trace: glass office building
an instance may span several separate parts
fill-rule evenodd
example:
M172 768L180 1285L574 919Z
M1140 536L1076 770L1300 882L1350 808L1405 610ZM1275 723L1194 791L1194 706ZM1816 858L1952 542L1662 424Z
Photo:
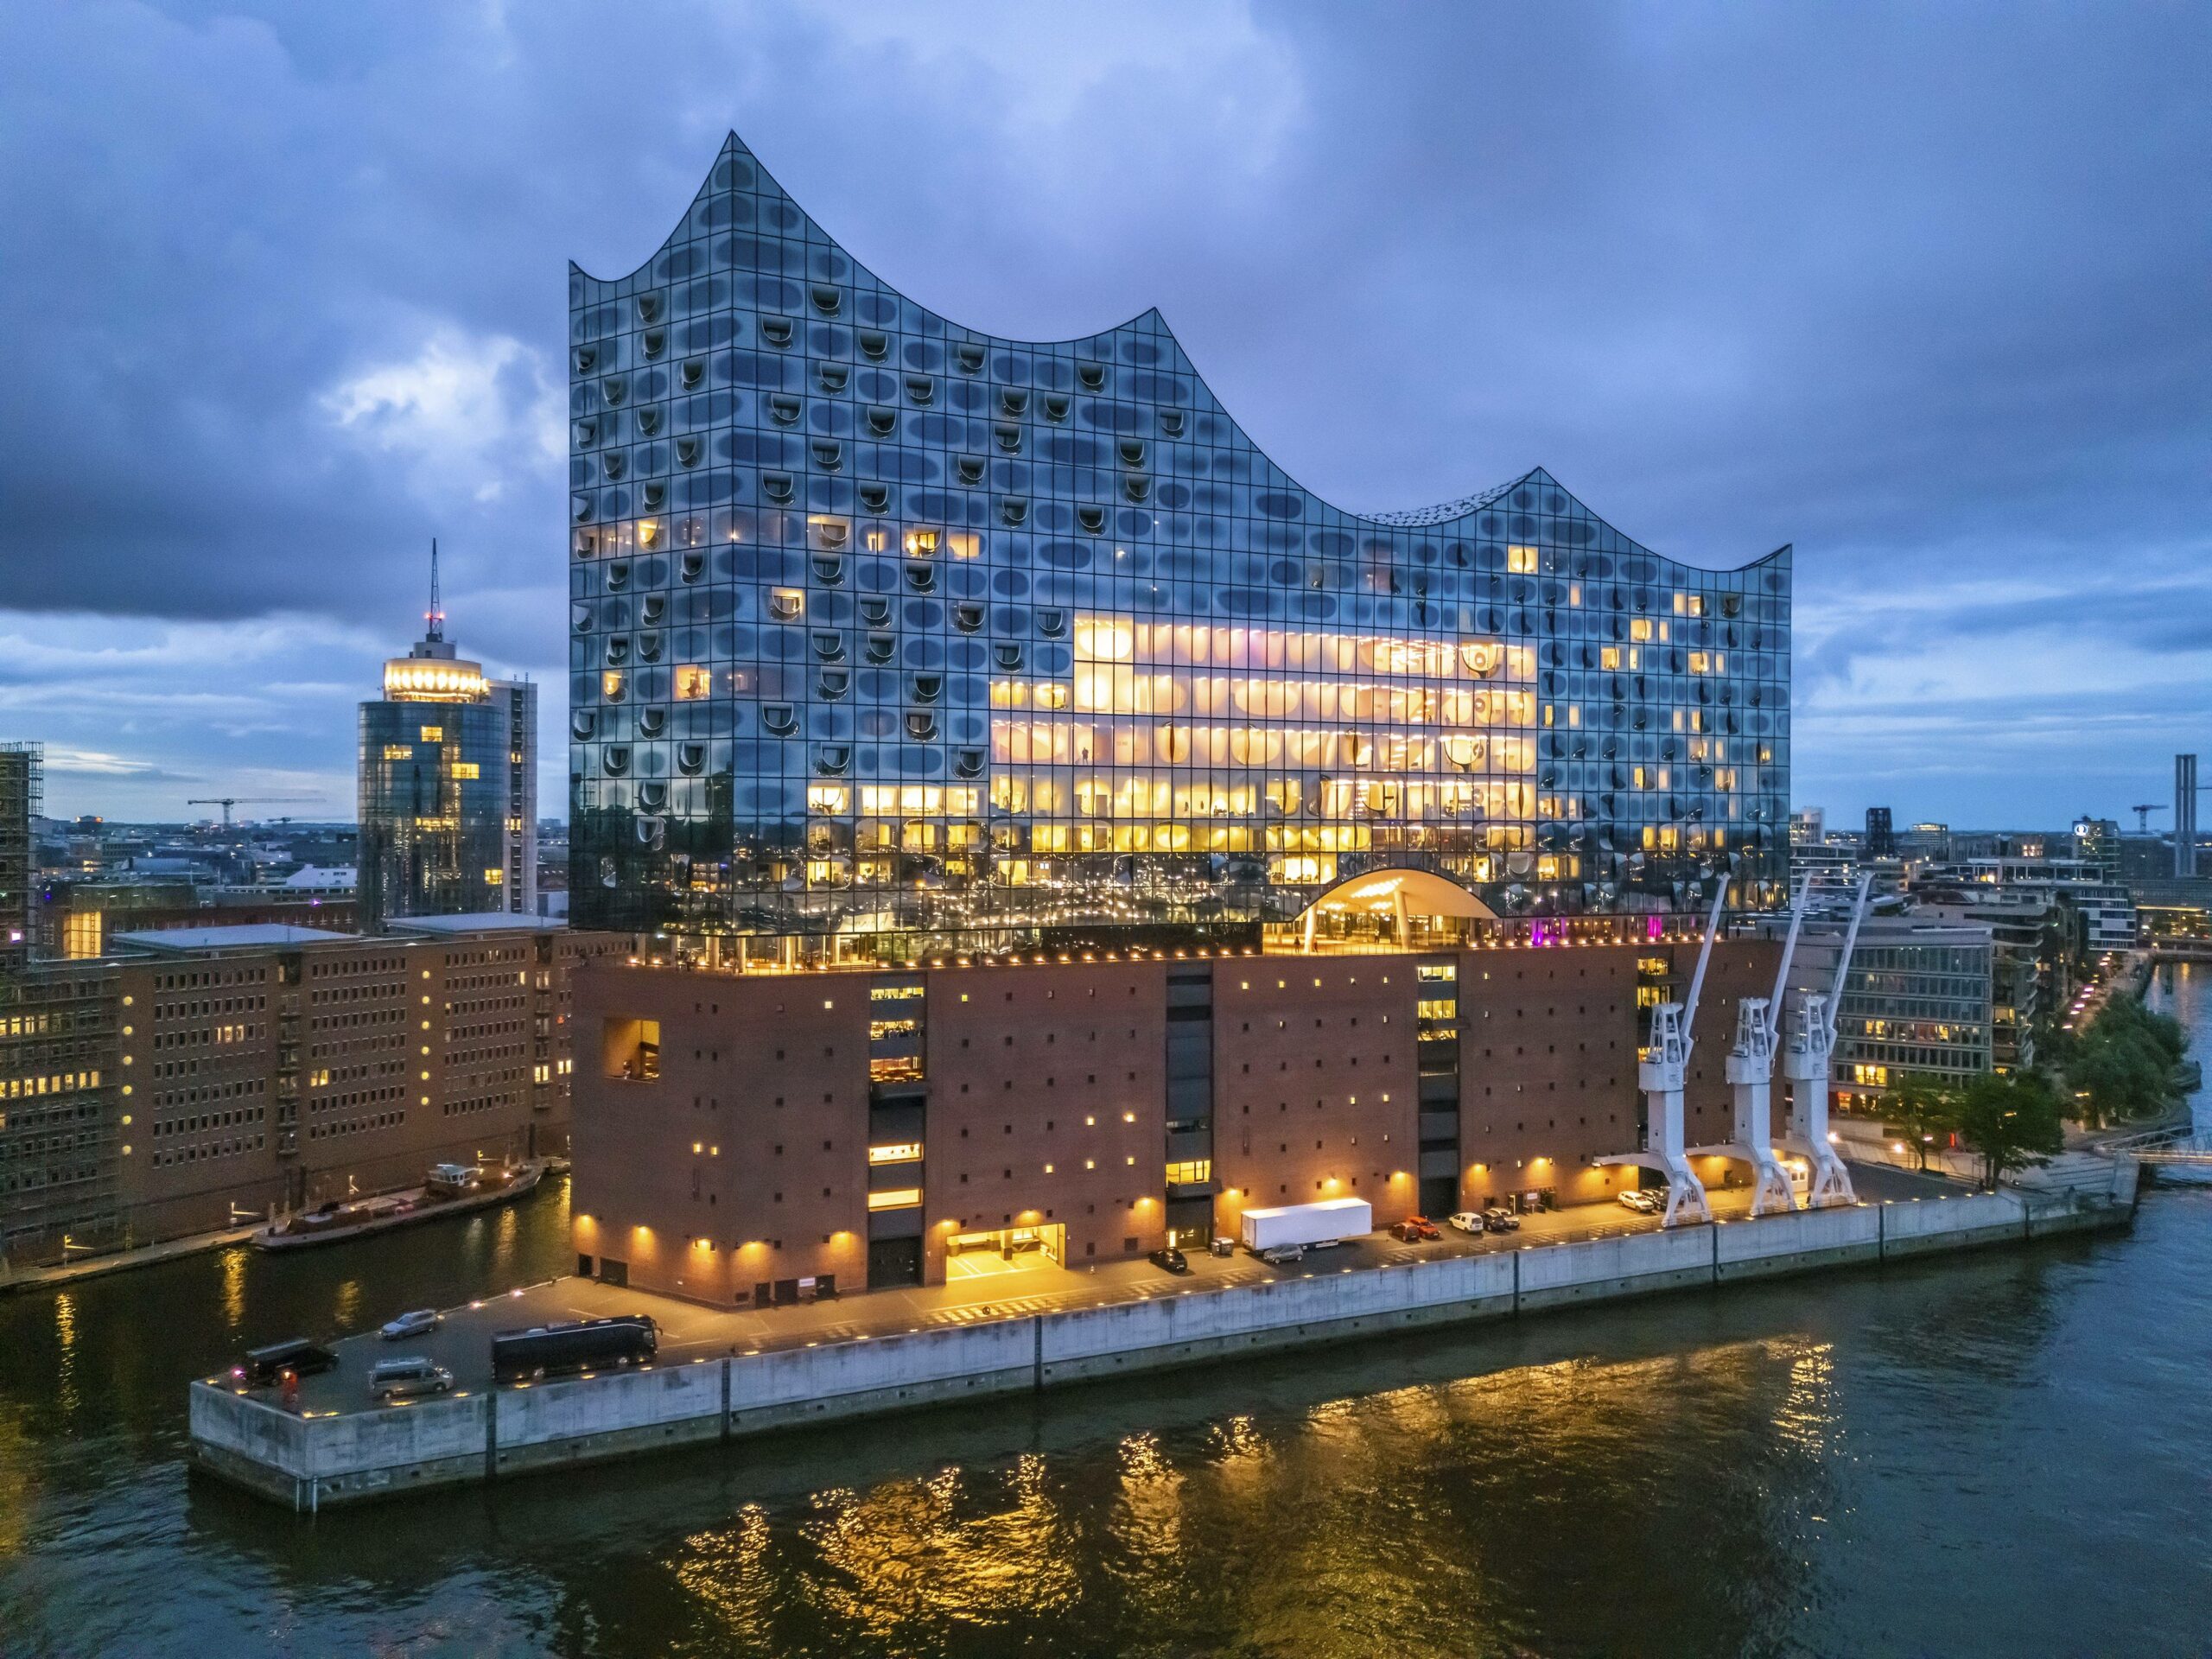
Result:
M425 635L407 656L385 662L382 698L359 704L357 900L360 931L375 933L395 918L493 912L536 914L536 685L487 678L480 664L458 658L434 601Z
M636 272L606 281L571 268L571 907L579 926L664 931L712 954L746 935L828 955L1067 944L1109 933L1227 937L1288 919L1344 878L1402 866L1448 876L1501 918L1674 910L1694 904L1697 880L1727 863L1746 904L1774 903L1787 876L1790 550L1731 571L1667 560L1614 531L1541 469L1440 507L1361 515L1322 502L1279 470L1220 406L1156 311L1082 340L1037 344L979 334L925 310L860 266L785 194L733 136L674 235Z

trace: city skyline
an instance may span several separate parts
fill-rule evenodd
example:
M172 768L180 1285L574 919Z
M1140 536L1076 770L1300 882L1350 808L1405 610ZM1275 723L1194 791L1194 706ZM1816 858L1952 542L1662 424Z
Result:
M977 12L953 30L881 14L690 16L697 47L667 81L585 60L566 22L418 15L418 27L352 30L304 8L241 22L179 5L17 15L5 23L14 362L0 480L11 502L0 726L46 746L48 811L179 820L191 795L311 795L300 817L350 817L353 707L378 664L415 632L429 537L444 539L453 622L497 672L556 679L563 626L562 261L626 270L652 248L728 126L887 279L941 313L1046 339L1084 333L1159 304L1198 367L1300 483L1359 511L1452 497L1541 465L1590 493L1628 536L1700 565L1737 565L1787 541L1797 547L1796 804L1969 823L2057 823L2157 798L2210 712L2199 505L2207 317L2189 274L2204 115L2179 95L2203 25L2145 14L2018 31L1992 13L1912 17L1913 41L1780 16L1723 32L1717 16L1382 21L1350 41L1326 15L1236 10L1118 22ZM836 79L916 90L852 111L806 88ZM583 99L642 107L615 142L571 114ZM104 68L64 105L34 93L62 60ZM556 740L540 793L549 812L567 793ZM1092 140L1107 107L1126 151L1100 160Z

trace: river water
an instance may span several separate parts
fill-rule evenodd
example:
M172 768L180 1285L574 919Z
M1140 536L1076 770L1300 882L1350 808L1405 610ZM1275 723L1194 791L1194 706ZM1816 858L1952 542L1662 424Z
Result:
M0 1654L359 1654L1400 1656L1502 1654L2202 1654L2212 1649L2212 1190L2154 1190L2131 1235L1651 1302L1214 1368L299 1518L185 1475L185 1383L251 1344L305 1331L356 1331L404 1306L453 1301L560 1272L569 1262L563 1188L512 1209L285 1260L237 1250L0 1303ZM2212 1052L2212 971L2181 974L2167 999Z

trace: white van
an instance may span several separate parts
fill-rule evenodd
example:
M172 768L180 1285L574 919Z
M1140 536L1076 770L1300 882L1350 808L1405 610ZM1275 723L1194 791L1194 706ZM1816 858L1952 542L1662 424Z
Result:
M370 1374L370 1392L373 1399L390 1400L444 1393L451 1389L454 1380L450 1370L422 1357L408 1357L378 1362Z

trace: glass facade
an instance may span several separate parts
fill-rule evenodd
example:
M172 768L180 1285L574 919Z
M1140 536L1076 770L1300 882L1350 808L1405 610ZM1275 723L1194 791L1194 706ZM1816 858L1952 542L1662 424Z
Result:
M394 918L490 912L536 913L536 686L486 678L478 664L460 659L441 636L435 612L432 628L413 653L385 664L385 698L359 705L357 898L361 931L374 933Z
M1921 937L1889 938L1878 929L1862 938L1853 957L1839 1012L1833 1077L1841 1108L1878 1110L1879 1096L1905 1073L1931 1073L1951 1084L1963 1084L1993 1069L1992 939L1984 929L1901 930Z
M924 309L860 267L787 198L733 136L678 231L639 271L608 281L571 269L571 907L576 925L690 935L838 937L865 951L1047 940L1111 928L1233 930L1288 919L1342 878L1404 865L1451 876L1502 917L1678 909L1701 875L1732 864L1746 905L1776 903L1787 873L1790 550L1726 572L1679 565L1619 535L1541 470L1440 508L1362 516L1324 504L1277 469L1221 407L1155 311L1087 339L1039 344L975 334Z

